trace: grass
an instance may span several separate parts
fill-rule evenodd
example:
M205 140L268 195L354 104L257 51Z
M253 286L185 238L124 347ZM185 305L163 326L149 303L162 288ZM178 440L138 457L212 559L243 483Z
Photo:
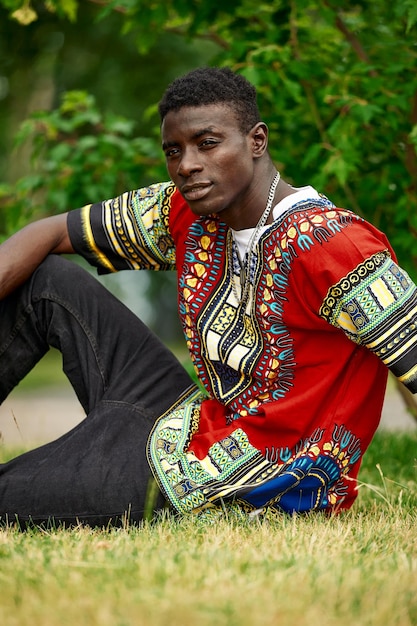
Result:
M409 432L378 432L366 455L361 469L358 500L352 510L330 518L317 514L297 517L281 516L259 520L224 520L211 527L196 518L177 519L166 512L152 523L144 523L143 527L103 531L81 528L70 530L31 530L23 534L12 528L0 530L0 626L258 626L417 626L417 430ZM18 389L23 393L47 385L65 383L58 353L51 351ZM23 451L0 446L0 463Z
M9 531L4 533L0 546L1 561L0 586L2 624L23 626L36 624L119 625L240 625L313 624L322 625L415 624L417 619L417 599L415 595L416 556L415 519L410 513L400 518L374 510L364 514L349 515L325 521L319 518L285 518L270 524L219 524L214 527L202 527L193 519L180 524L169 519L140 530L101 533L84 530L18 535Z
M19 384L15 391L19 393L31 392L41 390L46 387L61 386L69 386L69 383L62 371L62 358L60 353L54 349L50 349L43 358L23 380Z
M226 520L210 527L196 518L176 519L167 513L152 523L145 523L141 529L128 528L106 531L86 529L17 532L11 528L0 531L0 625L5 626L74 626L156 626L169 624L173 626L277 626L319 626L417 625L417 507L416 454L417 432L405 433L378 433L364 459L358 501L351 511L328 519L319 514L296 517L282 516L261 521ZM3 449L3 459L12 453Z

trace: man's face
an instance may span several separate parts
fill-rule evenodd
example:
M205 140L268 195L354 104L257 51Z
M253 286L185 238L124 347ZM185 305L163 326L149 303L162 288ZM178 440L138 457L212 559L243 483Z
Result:
M245 135L240 129L234 111L224 103L197 107L185 107L176 112L170 111L164 119L161 129L163 149L165 153L168 172L170 177L194 213L201 216L220 213L225 221L231 221L236 227L236 221L245 204L249 202L254 183L254 147L253 130Z

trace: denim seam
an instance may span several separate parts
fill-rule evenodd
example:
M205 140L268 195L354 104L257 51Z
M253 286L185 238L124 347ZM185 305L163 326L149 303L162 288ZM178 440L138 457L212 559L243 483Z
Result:
M121 400L115 400L101 399L100 404L112 406L119 406L123 407L124 406L134 410L136 412L143 416L154 419L160 416L155 417L155 414L147 409L142 405L137 403L133 403Z
M102 379L104 392L108 387L104 371L103 371L98 353L96 349L97 343L94 339L94 334L88 326L67 301L57 297L52 294L43 292L38 296L33 296L33 303L38 303L44 300L48 300L62 306L76 321L85 334L94 355L95 360Z
M18 335L20 330L25 324L27 319L33 311L33 307L30 303L23 311L14 326L7 340L0 347L0 357L8 350L10 346Z

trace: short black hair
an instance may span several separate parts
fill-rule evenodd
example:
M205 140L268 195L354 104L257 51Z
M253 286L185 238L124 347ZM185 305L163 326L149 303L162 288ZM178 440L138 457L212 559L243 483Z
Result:
M166 90L159 104L159 111L161 123L169 111L177 111L184 107L195 107L223 103L229 105L235 112L241 131L246 134L260 121L260 115L256 100L256 89L250 82L240 75L227 68L204 67L196 69L173 81Z

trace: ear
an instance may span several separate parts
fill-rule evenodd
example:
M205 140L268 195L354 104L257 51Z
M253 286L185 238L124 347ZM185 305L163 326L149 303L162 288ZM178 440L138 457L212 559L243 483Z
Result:
M268 129L267 125L263 122L259 122L249 131L249 136L252 143L253 158L260 158L264 154L267 149L268 145Z

